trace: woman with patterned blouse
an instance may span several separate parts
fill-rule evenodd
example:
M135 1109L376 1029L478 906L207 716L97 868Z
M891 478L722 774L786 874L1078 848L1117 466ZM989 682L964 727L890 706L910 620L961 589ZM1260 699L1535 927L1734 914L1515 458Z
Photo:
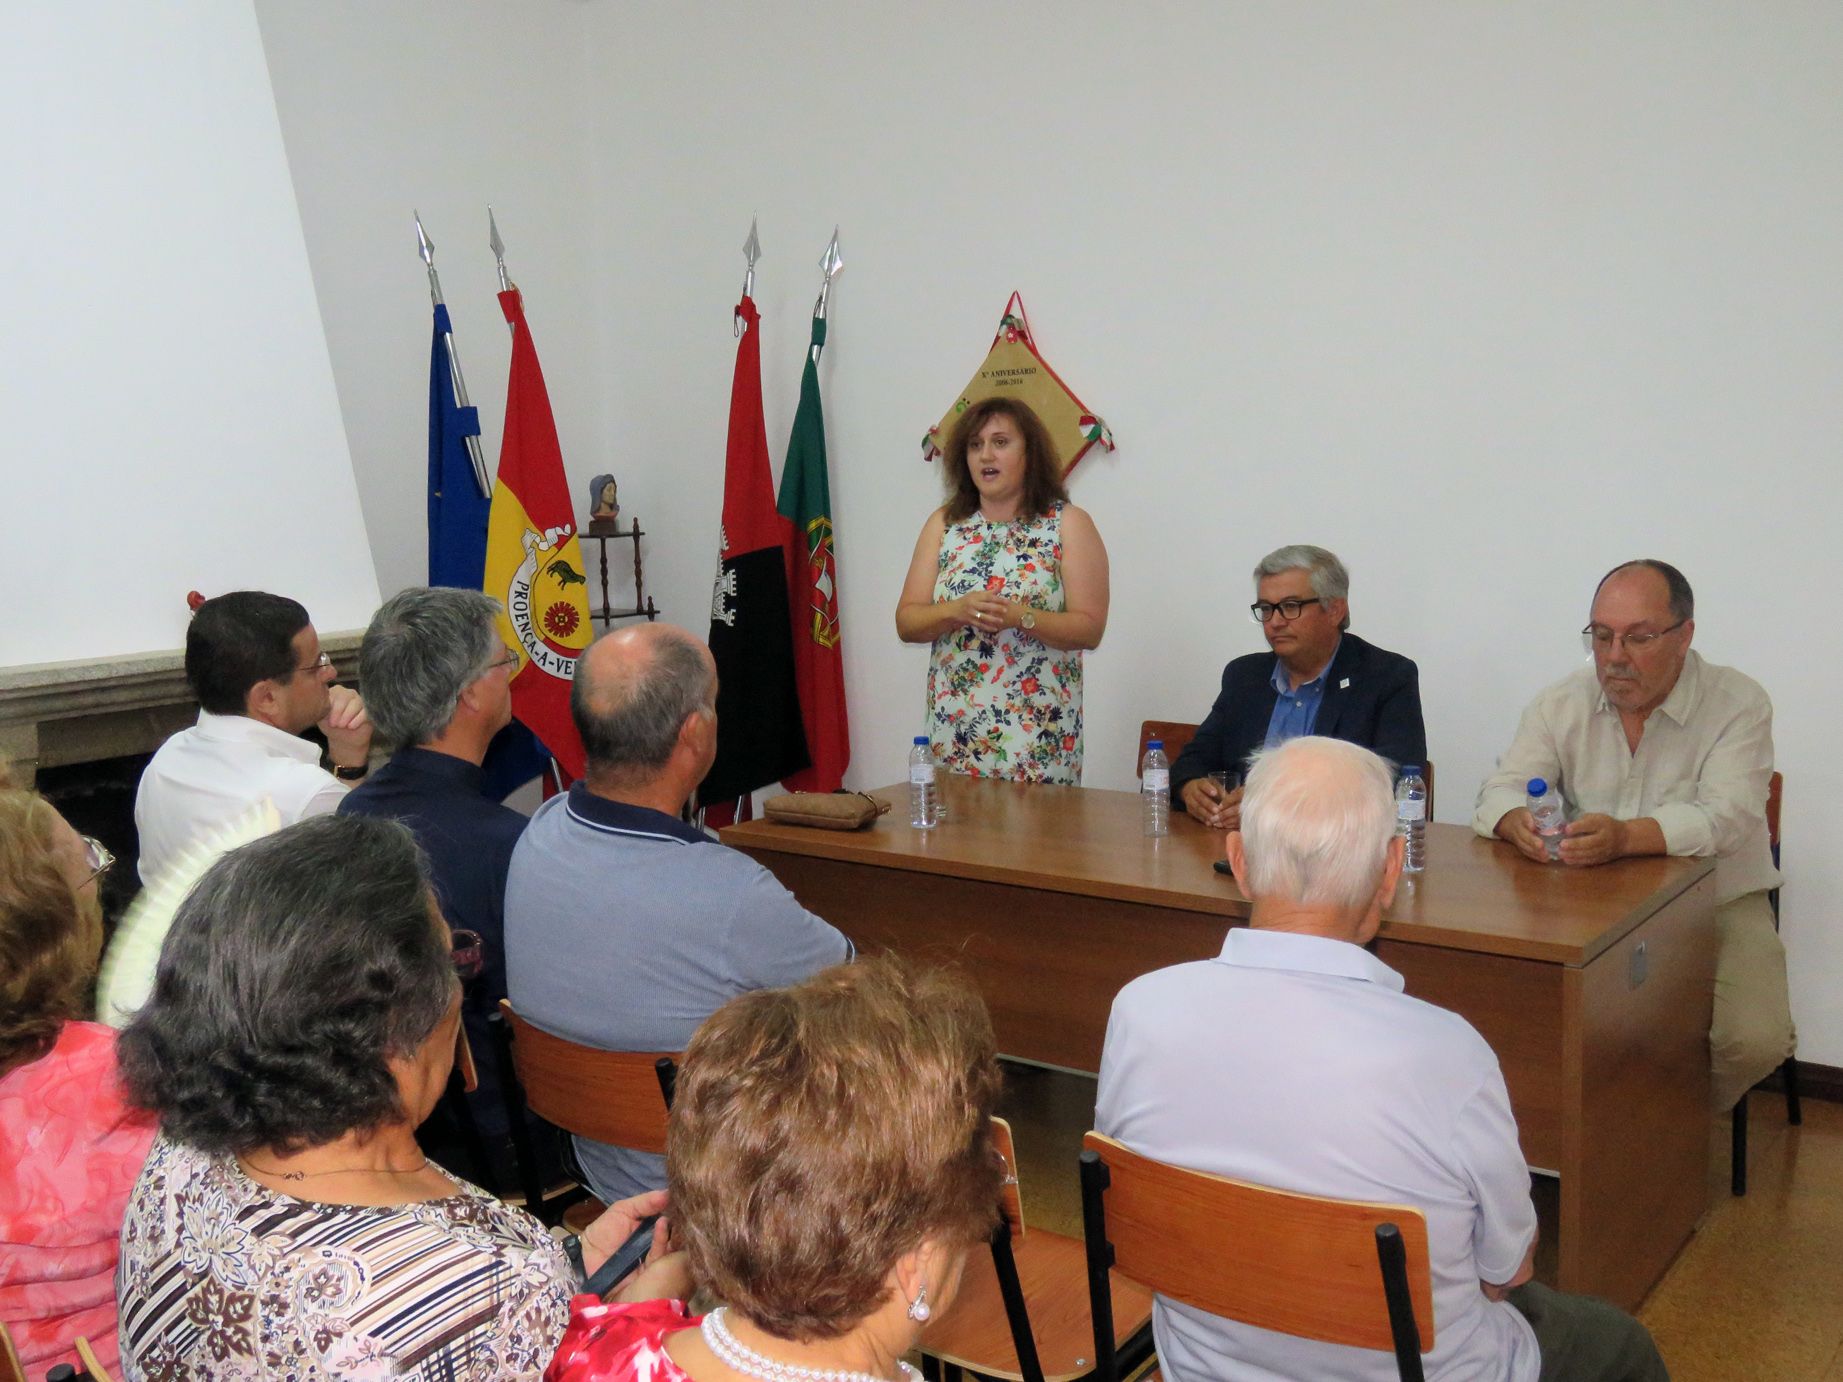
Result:
M234 851L215 864L181 905L163 948L152 997L120 1039L123 1071L135 1101L161 1115L161 1132L128 1204L117 1280L125 1377L197 1382L258 1377L283 1382L394 1378L422 1382L540 1378L562 1333L581 1275L535 1218L445 1174L421 1153L413 1133L445 1088L456 1049L460 988L420 856L408 830L392 821L330 815L313 818ZM591 1273L665 1197L662 1192L615 1205L581 1236L582 1267ZM635 1281L622 1298L683 1289L672 1258Z
M974 404L957 418L944 450L944 473L951 497L929 518L920 535L895 618L902 641L932 643L927 697L930 738L937 762L962 774L1079 785L1082 759L1082 650L1098 647L1105 629L1109 600L1108 560L1104 545L1089 515L1069 502L1054 442L1038 417L1020 400L999 396Z

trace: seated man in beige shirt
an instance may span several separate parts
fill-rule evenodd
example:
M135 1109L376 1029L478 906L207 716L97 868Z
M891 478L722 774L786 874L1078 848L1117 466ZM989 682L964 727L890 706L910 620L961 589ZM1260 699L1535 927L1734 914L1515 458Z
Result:
M1512 745L1480 792L1473 823L1478 834L1506 839L1534 861L1549 861L1525 803L1528 780L1542 777L1564 797L1570 822L1559 852L1563 865L1592 866L1635 854L1715 855L1719 948L1711 1038L1713 1106L1725 1110L1794 1051L1785 961L1767 894L1780 883L1770 852L1765 809L1773 762L1771 701L1759 684L1735 669L1705 663L1693 649L1693 593L1679 570L1661 561L1639 560L1612 569L1597 589L1585 638L1595 662L1543 690L1524 712Z

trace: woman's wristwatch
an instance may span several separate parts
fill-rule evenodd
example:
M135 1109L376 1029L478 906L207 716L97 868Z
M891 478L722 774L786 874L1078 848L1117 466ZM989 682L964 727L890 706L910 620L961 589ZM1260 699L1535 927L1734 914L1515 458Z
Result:
M1035 610L1026 606L1019 620L1020 627L1027 630L1034 629L1036 622Z
M333 777L342 782L358 782L368 775L369 763L350 766L335 764L332 769Z

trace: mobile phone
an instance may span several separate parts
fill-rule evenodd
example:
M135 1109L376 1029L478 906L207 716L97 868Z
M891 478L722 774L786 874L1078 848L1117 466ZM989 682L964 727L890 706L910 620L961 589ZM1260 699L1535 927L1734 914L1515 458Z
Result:
M629 1237L586 1282L583 1288L585 1294L604 1296L618 1285L642 1263L651 1246L656 1222L660 1216L655 1215L644 1219Z
M1225 858L1215 860L1213 866L1215 871L1221 874L1232 877L1233 871L1229 861Z

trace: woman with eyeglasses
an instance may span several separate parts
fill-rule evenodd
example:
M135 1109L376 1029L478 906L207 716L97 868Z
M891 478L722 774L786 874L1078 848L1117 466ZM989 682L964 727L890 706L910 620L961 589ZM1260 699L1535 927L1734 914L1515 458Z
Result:
M96 883L113 858L98 842L79 836L51 805L33 793L11 787L0 763L0 1248L0 1313L32 1377L62 1362L81 1367L73 1341L85 1336L104 1368L117 1366L114 1276L124 1207L154 1135L153 1120L127 1103L118 1078L115 1031L83 1018L104 935Z
M414 1382L482 1382L540 1377L565 1326L570 1298L666 1200L663 1192L615 1204L574 1239L558 1244L531 1215L447 1174L423 1154L413 1134L445 1089L456 1051L461 994L451 934L437 907L413 835L397 822L324 814L225 854L185 897L165 939L151 997L121 1037L123 1066L132 1098L160 1115L161 1130L128 1205L119 1273L122 1353L127 1378L325 1382L391 1378ZM677 1289L674 1254L627 1285L628 1293Z
M955 421L942 456L948 499L923 525L896 613L897 634L904 642L932 644L928 681L929 733L936 762L954 773L1079 786L1082 764L1082 653L1099 646L1106 627L1110 595L1107 551L1091 518L1069 501L1054 440L1038 416L1018 398L997 396L973 404Z

